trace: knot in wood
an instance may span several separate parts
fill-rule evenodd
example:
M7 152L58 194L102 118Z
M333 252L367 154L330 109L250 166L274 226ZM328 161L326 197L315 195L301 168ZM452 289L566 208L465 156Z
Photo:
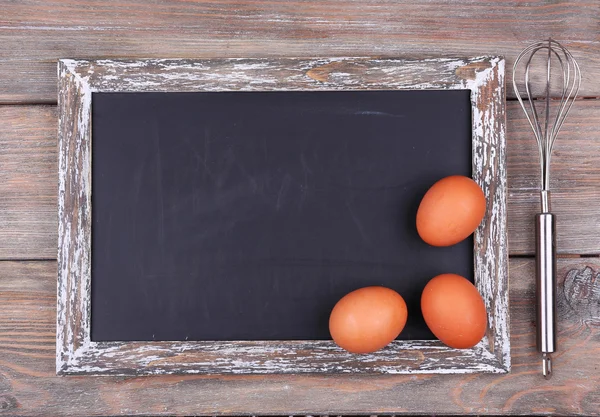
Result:
M600 274L588 266L581 270L576 269L570 270L565 278L563 289L566 306L570 313L576 313L579 318L583 320L600 320Z
M0 395L0 413L7 412L13 410L14 410L18 407L18 403L15 397L14 397L10 395Z

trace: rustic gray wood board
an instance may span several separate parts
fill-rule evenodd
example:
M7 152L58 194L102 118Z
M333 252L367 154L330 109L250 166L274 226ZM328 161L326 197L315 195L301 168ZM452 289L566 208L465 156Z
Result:
M56 261L34 261L0 262L0 406L5 415L34 416L89 416L138 415L142 416L237 415L333 415L471 415L599 415L600 376L590 363L596 363L600 342L600 258L558 258L558 295L560 360L556 360L553 379L540 383L539 356L535 346L535 267L533 258L511 258L510 263L510 293L512 366L510 374L414 375L323 374L317 375L176 375L113 377L59 377L55 373Z
M57 236L57 131L58 118L56 106L37 105L33 106L0 106L0 166L6 168L0 172L0 207L3 215L0 221L3 237L0 241L0 260L36 259L55 260ZM551 187L554 195L553 210L560 219L557 231L559 238L557 250L558 254L583 254L592 255L600 253L600 214L588 208L600 206L600 189L594 185L600 181L600 153L589 151L600 147L600 100L583 100L576 101L559 134L567 140L556 141L552 164ZM529 125L518 103L507 101L507 170L509 255L534 255L534 235L532 218L539 211L539 180L537 160L537 146Z
M501 2L486 0L465 3L457 0L416 0L408 2L377 0L354 2L335 0L324 2L291 0L285 1L186 1L144 2L137 0L122 0L114 4L97 1L29 0L2 3L2 23L0 30L0 102L56 103L55 59L67 56L118 58L123 57L142 58L159 57L163 58L266 57L363 56L367 55L429 57L445 54L449 56L477 56L493 52L507 57L507 78L511 78L512 60L525 46L538 39L550 36L564 44L575 54L584 74L581 96L598 96L597 81L600 71L600 44L598 34L600 3L588 0L550 1L544 0ZM510 87L506 95L515 97Z
M506 216L506 171L504 62L501 57L480 57L476 58L446 58L421 60L353 58L307 59L131 60L61 60L58 65L59 77L59 225L57 335L56 367L59 374L107 374L122 375L180 373L222 374L229 373L438 373L507 372L510 368L510 354L508 321L508 262ZM157 91L180 92L212 91L353 90L385 90L418 89L466 89L471 90L473 146L473 176L486 194L488 205L485 218L475 234L474 244L475 266L475 283L483 297L488 311L488 331L483 340L473 349L456 351L436 341L396 341L381 351L367 355L351 355L328 341L272 342L94 342L90 340L91 182L91 109L93 92L144 92Z

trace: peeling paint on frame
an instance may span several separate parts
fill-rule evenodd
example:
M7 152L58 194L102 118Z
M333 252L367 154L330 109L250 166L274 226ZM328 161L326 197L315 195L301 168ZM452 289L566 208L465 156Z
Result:
M212 60L166 59L126 60L60 60L58 64L59 98L59 213L56 370L58 374L132 375L155 374L216 374L329 373L410 374L428 373L451 374L480 372L503 373L510 371L508 292L508 261L506 215L505 60L500 57L478 57L474 58L404 59L343 58L219 59ZM475 283L483 297L488 313L487 336L473 349L459 350L449 348L437 341L395 341L381 351L365 355L356 355L345 352L330 341L188 342L92 342L90 338L91 174L91 119L92 93L122 91L139 92L162 91L192 92L196 91L391 90L397 89L471 89L473 146L473 177L482 187L489 203L486 217L476 232L474 241Z

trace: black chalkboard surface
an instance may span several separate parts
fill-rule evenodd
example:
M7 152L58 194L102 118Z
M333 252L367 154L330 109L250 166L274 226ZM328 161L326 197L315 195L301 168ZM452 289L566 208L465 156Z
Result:
M469 90L427 91L404 91L157 93L94 93L92 111L92 262L91 335L92 341L211 340L304 340L329 339L328 316L336 301L351 290L370 285L383 285L397 290L408 302L409 320L399 339L433 339L421 318L419 302L421 290L432 276L448 271L473 278L473 239L469 239L449 248L432 248L421 241L415 230L415 214L422 195L438 179L451 174L471 175L471 107Z

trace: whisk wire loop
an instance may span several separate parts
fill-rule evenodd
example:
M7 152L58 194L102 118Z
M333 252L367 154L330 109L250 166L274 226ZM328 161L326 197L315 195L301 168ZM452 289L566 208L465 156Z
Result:
M525 48L515 61L513 69L513 87L518 100L534 133L537 143L540 160L541 188L544 192L549 190L550 181L549 177L551 153L557 136L571 108L580 88L581 74L579 66L570 52L555 40L550 39L534 43ZM536 100L532 89L530 71L532 60L539 51L547 51L546 73L543 99L545 106L543 113L539 113L538 108L540 100ZM551 94L552 84L552 64L554 57L559 64L562 87L559 100L554 99ZM517 81L519 70L519 64L525 59L524 81L525 93L528 105L525 104L519 90ZM556 101L557 108L554 117L551 111L552 101ZM540 121L543 116L543 123Z

